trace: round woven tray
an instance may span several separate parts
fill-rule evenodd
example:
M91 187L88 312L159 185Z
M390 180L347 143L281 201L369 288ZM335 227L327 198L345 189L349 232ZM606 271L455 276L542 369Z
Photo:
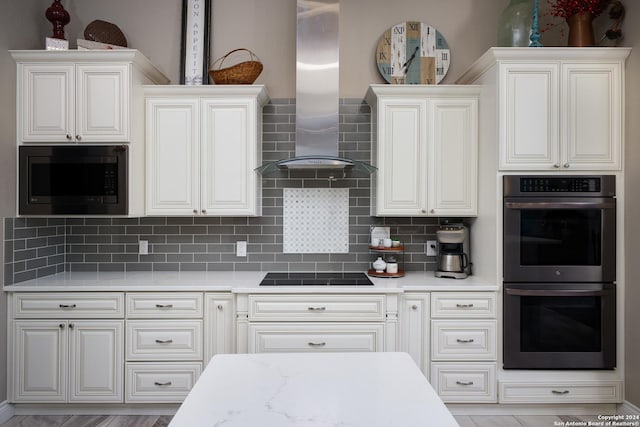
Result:
M214 61L209 71L209 74L214 83L223 85L226 84L252 84L257 78L263 70L263 66L258 57L250 50L244 48L240 48L231 51ZM245 51L249 53L251 60L239 63L230 67L222 68L224 62L233 52ZM217 63L219 68L214 69Z

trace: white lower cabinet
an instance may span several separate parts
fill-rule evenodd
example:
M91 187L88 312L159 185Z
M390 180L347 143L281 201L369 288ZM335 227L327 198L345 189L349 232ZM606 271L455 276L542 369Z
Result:
M397 305L397 296L380 294L254 294L242 295L237 296L237 349L239 353L278 352L351 352L396 351Z
M400 347L402 351L406 352L410 355L427 378L429 377L429 336L430 332L429 323L429 293L407 293L401 297L400 310L400 323L401 327L400 340Z
M263 323L249 326L249 353L285 352L366 352L383 351L383 324L338 323L324 324L291 323L285 324L277 323L273 324Z
M203 334L204 298L201 292L176 292L170 293L156 292L140 293L127 293L126 299L127 315L126 340L126 389L125 402L130 403L182 402L201 373L203 364Z
M496 398L496 363L474 363L473 365L457 363L439 362L433 362L431 365L431 384L442 399L447 402L452 403L479 402L495 402Z
M121 299L122 294L74 293L75 302L65 299L63 294L40 293L36 294L10 294L9 299L9 314L8 361L9 365L8 386L8 400L17 403L89 402L96 403L117 403L123 401L123 358L124 320L116 318L122 316L118 303ZM107 310L96 315L104 317L115 317L100 319L74 318L79 315L87 317L85 304L94 305L99 301L116 302L111 313ZM29 301L30 310L13 310L25 301ZM75 308L82 314L72 313ZM34 307L43 307L41 311Z
M622 401L622 381L616 381L533 381L500 381L500 403L618 403Z
M145 403L164 402L182 402L195 383L202 371L202 363L175 362L169 363L160 363L133 362L127 363L126 376L128 384L126 398L127 402Z
M213 356L217 354L228 354L236 352L235 323L235 315L234 298L232 294L228 292L226 293L209 293L205 294L205 314L204 337L204 366L206 366Z
M430 353L431 359L430 382L445 403L466 403L497 402L497 382L496 378L497 362L497 345L496 292L432 292L430 296L431 308L431 346Z

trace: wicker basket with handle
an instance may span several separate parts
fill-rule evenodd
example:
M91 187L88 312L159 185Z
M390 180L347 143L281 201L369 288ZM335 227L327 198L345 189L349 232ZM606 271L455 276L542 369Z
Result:
M263 66L258 57L250 49L240 48L231 51L214 61L209 71L209 75L216 84L252 84L257 78L262 71ZM227 68L221 68L226 58L233 53L239 51L245 51L249 53L251 60L242 62ZM214 69L217 63L219 68Z

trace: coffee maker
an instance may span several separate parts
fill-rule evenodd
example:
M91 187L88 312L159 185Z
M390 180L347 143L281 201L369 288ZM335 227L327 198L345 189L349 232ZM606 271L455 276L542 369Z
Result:
M435 273L435 277L440 277L462 279L471 274L471 263L469 260L469 229L465 225L459 224L442 225L436 233L437 241L437 269Z

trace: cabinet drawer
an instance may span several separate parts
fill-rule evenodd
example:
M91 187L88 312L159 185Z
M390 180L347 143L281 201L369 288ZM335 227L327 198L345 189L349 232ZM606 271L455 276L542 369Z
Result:
M556 383L550 382L523 382L501 381L499 385L500 403L622 403L622 384L618 381L564 381Z
M128 360L143 360L147 361L166 360L202 360L202 343L203 339L202 332L203 322L194 320L177 320L168 322L148 321L127 321L126 355Z
M431 318L438 318L450 317L454 318L495 318L496 314L496 294L492 292L433 292L431 302Z
M433 363L431 367L431 383L443 401L451 403L476 402L497 402L496 385L496 363L473 363L467 364Z
M461 360L496 360L496 321L460 321L434 320L432 323L432 360L448 360L452 361Z
M58 293L16 293L11 296L13 314L15 318L124 318L124 293L74 293L60 292Z
M126 363L126 393L125 402L146 403L162 402L173 403L181 403L192 388L202 371L202 363Z
M249 321L364 321L383 321L385 313L385 295L380 295L249 295Z
M203 315L203 293L197 293L175 292L173 293L127 293L126 300L127 316L139 318L201 318Z
M268 324L250 325L249 353L286 352L360 352L383 351L383 326L379 324L325 324L321 325L301 324Z

